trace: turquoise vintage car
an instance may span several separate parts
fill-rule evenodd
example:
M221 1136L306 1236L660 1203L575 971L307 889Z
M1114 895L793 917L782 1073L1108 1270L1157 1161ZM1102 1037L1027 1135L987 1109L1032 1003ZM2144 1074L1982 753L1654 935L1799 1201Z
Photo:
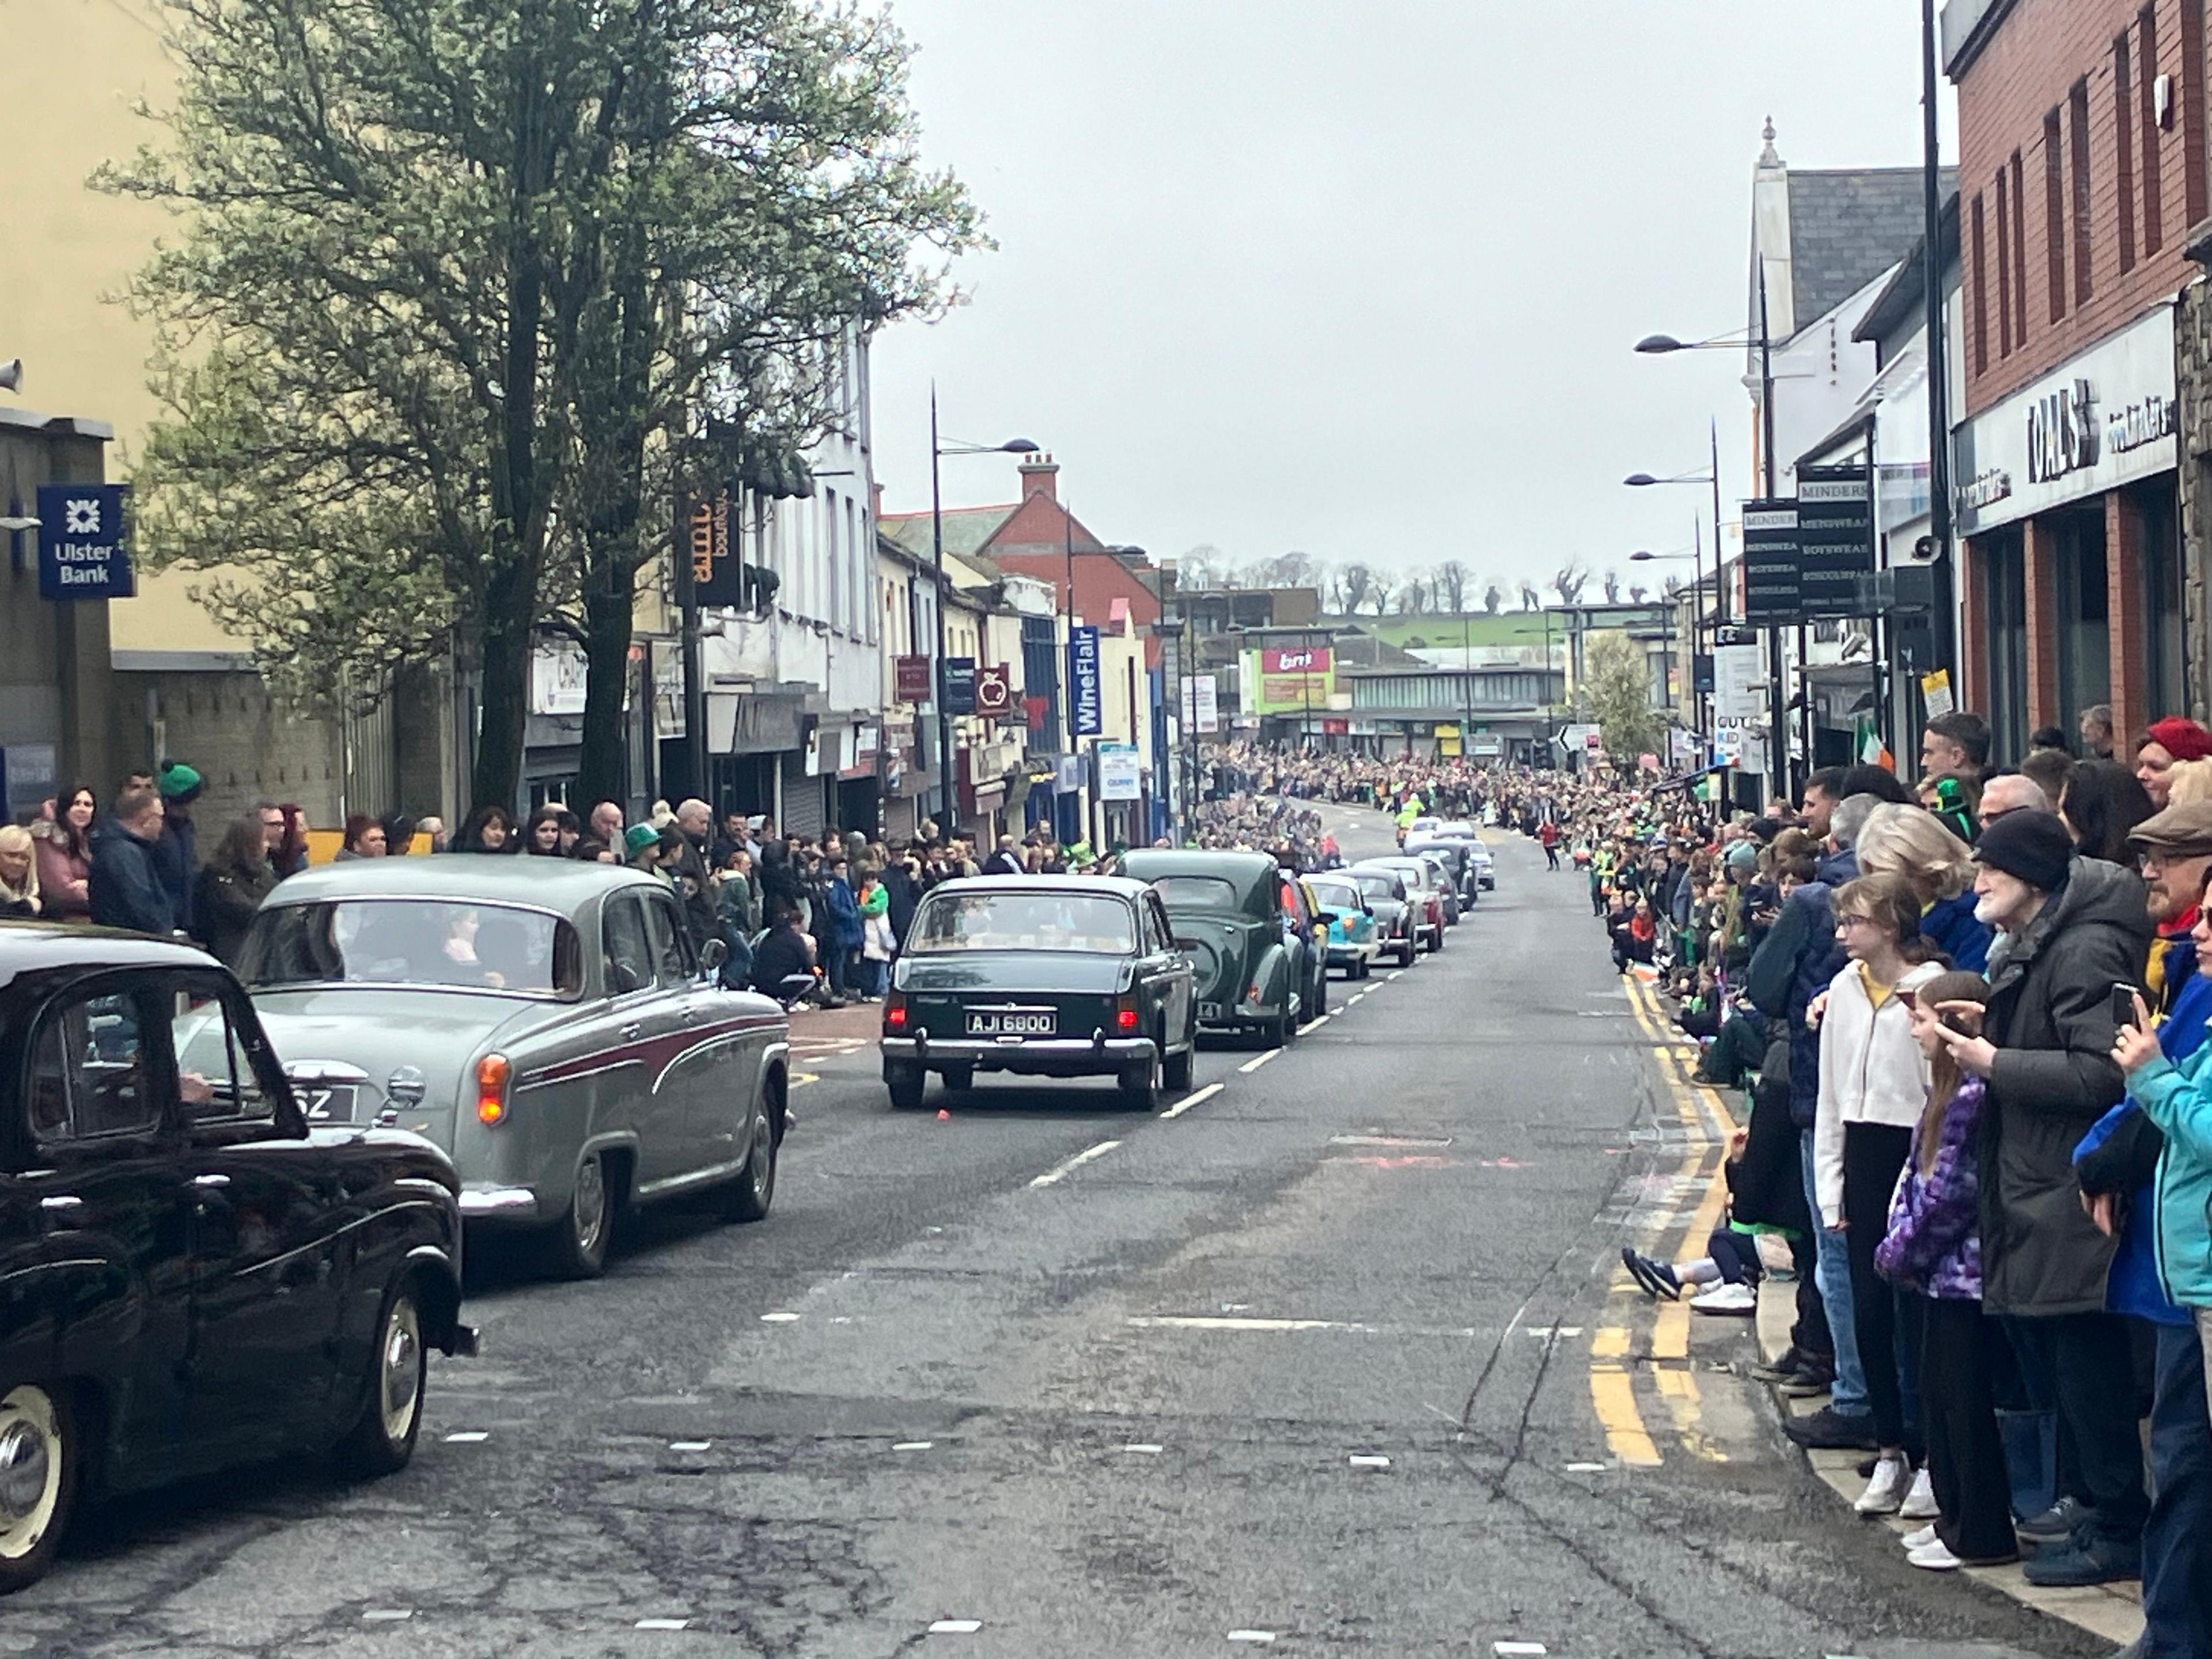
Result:
M922 1104L927 1073L937 1072L953 1091L967 1090L980 1071L1054 1078L1105 1075L1119 1079L1124 1106L1157 1110L1164 1091L1188 1088L1195 1047L1195 1005L1191 961L1178 945L1158 897L1140 882L1116 878L988 877L946 882L923 898L910 925L884 1007L883 1073L893 1108L909 1110Z
M1331 915L1327 934L1327 967L1343 969L1349 978L1366 979L1382 949L1376 914L1363 895L1358 883L1346 874L1323 873L1309 878L1308 884L1319 911Z

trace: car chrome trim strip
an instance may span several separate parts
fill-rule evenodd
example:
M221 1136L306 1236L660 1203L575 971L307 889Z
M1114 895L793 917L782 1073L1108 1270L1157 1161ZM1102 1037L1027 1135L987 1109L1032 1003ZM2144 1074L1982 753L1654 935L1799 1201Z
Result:
M528 1188L465 1188L459 1196L459 1207L464 1216L503 1215L519 1212L535 1214L538 1205L536 1194Z
M624 1064L651 1065L657 1050L672 1048L678 1055L710 1039L742 1031L774 1029L785 1025L781 1012L769 1014L747 1014L696 1028L686 1026L650 1036L642 1036L540 1068L524 1075L515 1085L517 1090L556 1081L565 1081Z
M387 1217L410 1210L443 1208L442 1203L434 1203L426 1199L411 1199L389 1204L367 1215L356 1218L315 1240L238 1271L233 1277L244 1279L275 1268L298 1257L331 1246L345 1235Z
M579 1069L565 1069L562 1066L550 1066L526 1075L513 1086L516 1094L562 1082L574 1081L633 1067L641 1067L645 1063L641 1058L632 1056Z

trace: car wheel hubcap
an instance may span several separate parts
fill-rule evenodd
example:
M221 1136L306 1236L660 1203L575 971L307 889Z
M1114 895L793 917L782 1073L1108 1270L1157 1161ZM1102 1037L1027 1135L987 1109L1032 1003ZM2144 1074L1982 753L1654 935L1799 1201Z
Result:
M757 1116L751 1156L751 1185L756 1199L764 1201L772 1189L775 1176L775 1150L771 1127L768 1116L763 1113Z
M596 1250L605 1229L606 1194L604 1174L599 1158L588 1158L579 1169L573 1208L577 1244L586 1254Z
M0 1402L0 1558L19 1559L35 1549L50 1528L59 1498L63 1455L53 1403L43 1389L27 1386L17 1389Z
M381 1413L386 1437L396 1445L407 1438L419 1396L422 1358L418 1316L411 1297L403 1296L395 1304L389 1317L382 1348L380 1377Z

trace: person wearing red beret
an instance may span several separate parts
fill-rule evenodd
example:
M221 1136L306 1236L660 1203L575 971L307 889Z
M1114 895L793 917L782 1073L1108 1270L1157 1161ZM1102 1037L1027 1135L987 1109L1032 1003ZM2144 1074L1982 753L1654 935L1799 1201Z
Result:
M2212 758L2212 732L2191 720L2172 715L2151 725L2138 745L2136 757L2136 774L2158 811L2164 811L2169 802L2171 769L2178 762Z

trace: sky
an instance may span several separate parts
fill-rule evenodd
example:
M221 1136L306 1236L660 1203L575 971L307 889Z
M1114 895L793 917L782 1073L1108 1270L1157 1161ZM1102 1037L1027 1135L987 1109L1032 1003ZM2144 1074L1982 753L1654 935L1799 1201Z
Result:
M882 0L916 47L911 88L927 161L963 179L999 246L957 264L964 302L936 323L902 322L878 337L872 362L876 465L890 512L928 506L928 391L935 381L947 440L1033 439L1056 457L1063 495L1096 535L1170 558L1204 544L1241 563L1290 551L1404 570L1460 557L1482 579L1541 580L1570 560L1630 578L1629 551L1686 550L1708 491L1622 487L1625 475L1704 470L1709 417L1719 417L1725 497L1749 494L1748 404L1733 352L1637 357L1632 343L1655 331L1694 338L1743 328L1752 172L1768 114L1794 167L1917 165L1920 155L1918 0ZM1014 499L1012 457L945 460L947 505ZM1947 161L1954 137L1948 85L1942 100Z

